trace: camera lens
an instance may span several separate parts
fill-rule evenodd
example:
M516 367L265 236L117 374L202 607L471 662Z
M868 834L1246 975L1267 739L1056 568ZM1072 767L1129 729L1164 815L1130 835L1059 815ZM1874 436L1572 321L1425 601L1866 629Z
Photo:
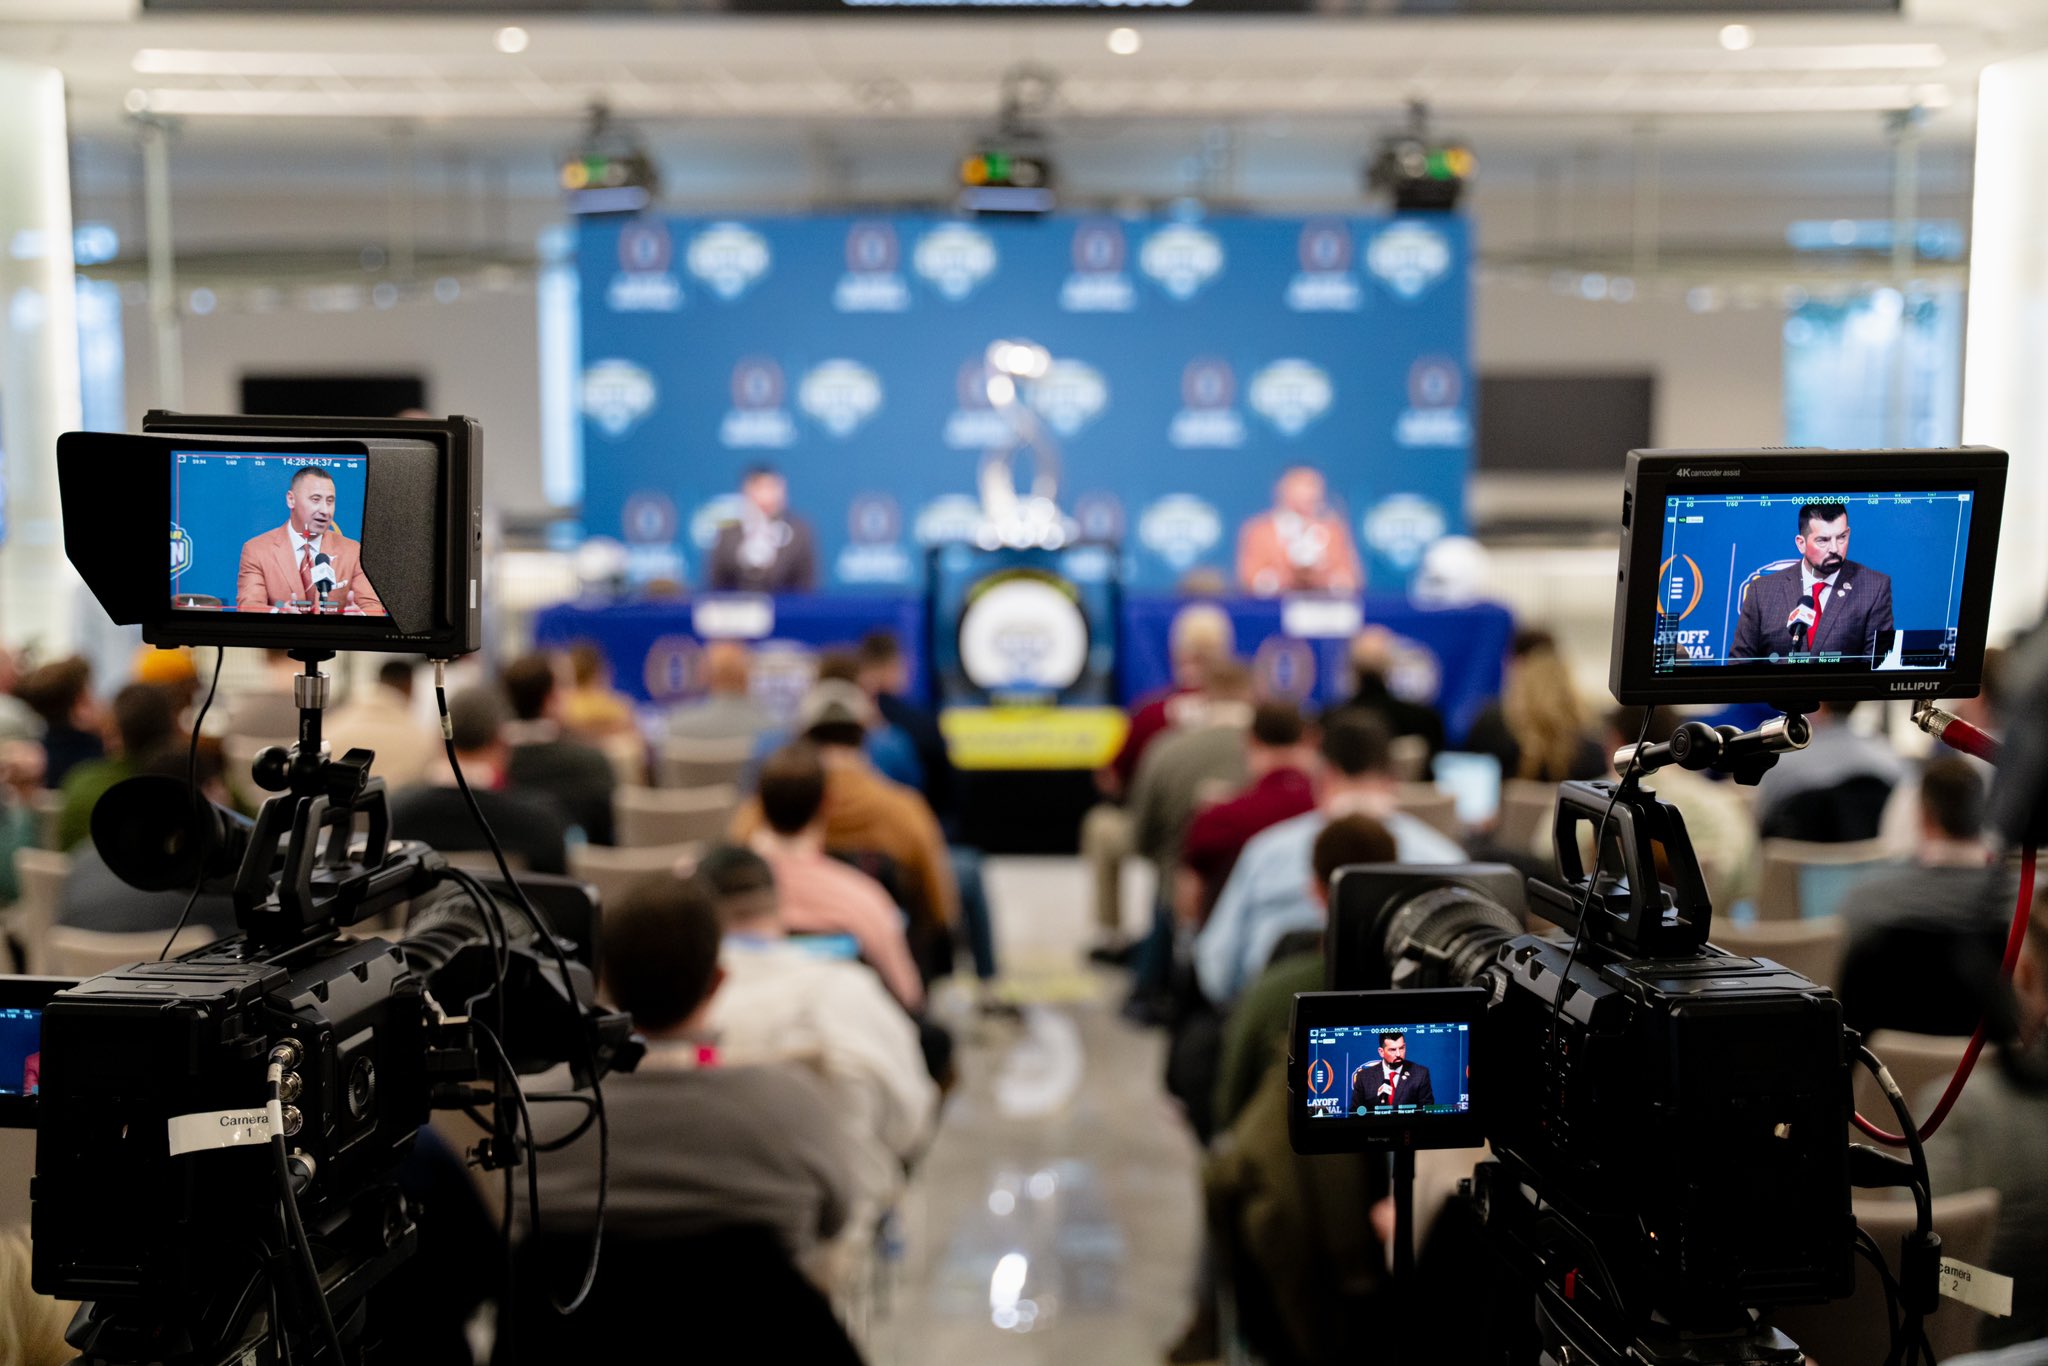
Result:
M1466 986L1494 961L1499 945L1525 932L1515 915L1479 890L1457 883L1442 883L1391 904L1382 914L1380 928L1383 951L1395 987L1418 988Z

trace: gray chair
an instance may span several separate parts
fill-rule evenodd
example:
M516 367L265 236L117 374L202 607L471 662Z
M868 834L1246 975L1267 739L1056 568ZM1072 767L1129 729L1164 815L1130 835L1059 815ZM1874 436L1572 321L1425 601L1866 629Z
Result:
M1843 918L1834 915L1812 919L1760 921L1745 925L1717 916L1711 930L1711 941L1718 947L1742 956L1770 959L1822 986L1834 986L1839 973L1846 936Z
M1509 779L1503 782L1499 817L1495 832L1495 841L1504 849L1544 856L1551 855L1558 790L1556 785L1521 779Z
M1884 1289L1867 1260L1857 1257L1855 1290L1850 1298L1822 1305L1794 1307L1778 1311L1771 1320L1813 1360L1827 1366L1881 1366L1890 1348ZM1982 1267L1988 1259L1999 1207L1998 1192L1986 1188L1934 1199L1932 1228L1942 1237L1942 1255ZM1896 1276L1902 1237L1915 1223L1912 1200L1860 1195L1852 1202L1857 1223L1873 1238ZM1936 1313L1925 1321L1926 1332L1937 1362L1971 1351L1984 1315L1945 1297Z
M665 789L622 786L614 792L615 842L619 848L639 848L713 840L723 837L741 800L736 787L722 785L707 788Z
M1451 840L1462 844L1466 838L1466 832L1458 816L1455 797L1436 788L1434 783L1401 783L1396 797L1396 809L1438 830Z
M6 930L22 948L27 973L38 974L49 971L44 964L49 932L54 925L64 883L69 874L72 862L70 854L44 849L21 848L15 852L15 868L20 887L20 898L6 913Z
M687 842L639 847L608 847L585 844L571 845L568 855L569 875L598 890L601 905L613 904L633 886L650 878L673 875L678 864L695 856L703 846L698 842Z
M219 936L207 926L193 925L180 931L165 955L166 934L162 930L133 933L108 933L60 925L52 927L46 936L43 972L52 976L86 978L163 956L173 958L213 942Z
M1931 1104L1928 1093L1947 1085L1967 1048L1967 1036L1936 1036L1881 1029L1873 1031L1865 1042L1890 1073L1913 1110L1915 1121L1924 1124ZM1854 1096L1858 1113L1892 1131L1898 1130L1896 1118L1874 1077L1860 1065L1854 1072ZM1993 1064L1991 1057L1980 1058L1979 1068ZM1870 1142L1858 1130L1855 1141Z
M665 788L696 788L739 784L752 756L755 742L749 738L708 740L670 737L662 742L656 758L656 785Z
M1893 852L1882 839L1836 843L1819 843L1781 839L1765 839L1760 846L1761 871L1756 907L1759 920L1786 920L1835 914L1843 893L1856 882L1894 862Z
M61 791L54 789L44 789L36 792L32 799L36 843L40 849L54 851L58 849L58 829L64 805L64 798Z

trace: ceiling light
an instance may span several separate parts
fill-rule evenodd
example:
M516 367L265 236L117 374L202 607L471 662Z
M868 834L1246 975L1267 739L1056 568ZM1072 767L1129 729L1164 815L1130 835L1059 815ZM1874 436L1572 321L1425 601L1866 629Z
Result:
M506 26L497 30L494 39L494 44L498 51L509 55L521 53L526 50L529 44L529 34L524 28L517 26Z
M1754 34L1750 26L1738 23L1732 23L1722 27L1719 32L1719 41L1722 48L1732 52L1745 50L1753 46Z
M1142 45L1142 38L1136 29L1129 27L1119 27L1110 31L1106 40L1109 51L1116 55L1125 56L1133 55L1139 51Z

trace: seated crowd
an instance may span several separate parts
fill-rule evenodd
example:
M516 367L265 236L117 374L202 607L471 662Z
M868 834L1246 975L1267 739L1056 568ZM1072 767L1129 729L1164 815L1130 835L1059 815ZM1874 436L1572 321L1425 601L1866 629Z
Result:
M394 832L460 857L485 849L446 750L517 869L573 874L582 849L618 839L621 785L646 783L664 744L729 755L736 787L721 839L691 842L602 908L602 990L649 1045L640 1070L607 1083L612 1149L607 1239L633 1251L613 1295L684 1272L740 1306L782 1315L816 1360L858 1359L832 1313L845 1307L932 1137L955 1070L951 1034L934 1016L932 989L966 948L981 1009L1005 1016L980 855L959 840L963 785L932 715L908 695L902 649L882 634L825 657L794 707L768 705L745 646L722 641L703 651L701 700L668 709L648 731L591 650L524 656L448 698L446 747L410 662L390 661L326 717L333 748L373 747L391 788ZM1261 691L1220 608L1197 602L1173 624L1173 686L1137 701L1080 834L1099 938L1090 956L1131 972L1126 1018L1166 1032L1165 1084L1202 1148L1207 1244L1191 1322L1172 1360L1209 1360L1225 1323L1266 1362L1339 1361L1389 1306L1385 1256L1392 1218L1383 1163L1295 1157L1287 1142L1284 1036L1293 994L1325 987L1324 936L1334 875L1357 864L1507 862L1538 876L1552 869L1549 820L1511 829L1508 800L1478 828L1447 820L1425 779L1443 751L1492 755L1508 794L1614 773L1611 757L1638 738L1663 741L1684 717L1625 709L1595 720L1580 700L1556 642L1538 631L1514 639L1499 700L1454 718L1398 687L1396 641L1374 628L1353 641L1350 695L1319 712ZM1683 812L1722 923L1768 915L1765 860L1828 842L1854 854L1826 906L1803 909L1840 930L1832 986L1854 1029L1966 1036L1991 1007L2002 1043L1950 1120L1952 1141L1930 1148L1937 1194L1990 1185L2003 1196L1991 1269L2048 1264L2040 1212L2048 1207L2048 931L2034 933L2008 996L1997 971L2017 881L1985 842L1987 769L1942 749L1909 759L1852 707L1817 716L1813 748L1751 789L1673 768L1649 784ZM185 898L125 888L88 840L94 803L126 775L196 771L208 797L247 805L252 792L226 761L240 736L193 735L199 678L189 658L161 651L102 707L82 660L0 673L0 904L15 896L12 850L46 839L72 855L56 921L84 930L169 930ZM586 1133L540 1169L546 1231L572 1242L596 1207L594 1137ZM2048 1298L2032 1283L1986 1346L2048 1338ZM1126 933L1126 862L1148 867L1152 894ZM540 1137L567 1137L581 1118L575 1106L537 1104ZM1995 734L2001 702L1994 656L1985 697L1959 708ZM520 1274L549 1277L576 1248L532 1246ZM228 898L204 894L192 910L198 924L232 928ZM602 1350L601 1314L563 1348ZM551 1330L524 1307L517 1319L536 1344ZM1370 1210L1369 1220L1330 1220L1331 1208Z

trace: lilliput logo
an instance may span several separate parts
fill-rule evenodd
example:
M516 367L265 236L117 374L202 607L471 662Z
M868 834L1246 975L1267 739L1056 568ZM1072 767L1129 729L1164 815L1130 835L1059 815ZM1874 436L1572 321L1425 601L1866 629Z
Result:
M1372 274L1384 281L1397 297L1406 300L1416 299L1448 271L1451 259L1450 245L1441 233L1415 222L1399 222L1383 230L1374 237L1367 250L1366 263Z
M1331 311L1336 312L1357 311L1362 305L1362 289L1352 273L1354 247L1349 227L1341 220L1312 220L1303 227L1299 247L1301 271L1288 284L1286 298L1289 309L1300 312Z
M834 436L842 438L849 436L881 407L883 394L879 378L865 366L849 359L834 359L823 363L807 373L800 386L798 398L800 407Z
M1219 541L1222 531L1221 519L1214 506L1190 494L1170 494L1145 508L1139 519L1139 539L1141 544L1158 555L1175 571L1186 570Z
M913 254L913 267L917 274L932 284L946 300L953 302L962 301L995 271L998 254L992 239L986 234L961 224L946 224L927 233L918 241Z
M615 439L623 435L654 409L657 393L654 379L648 371L628 360L613 358L595 362L584 370L581 387L581 407L605 435Z
M1101 373L1092 366L1079 360L1063 359L1052 361L1043 377L1028 382L1026 394L1031 407L1061 436L1071 437L1104 410L1108 400L1108 386Z
M972 357L961 365L956 378L957 407L947 418L943 439L948 448L959 450L986 450L1008 446L1017 434L1009 418L994 408L988 394L989 369L983 357Z
M1149 236L1141 250L1140 267L1144 273L1158 282L1172 298L1181 301L1190 299L1223 269L1225 256L1221 243L1212 233L1192 225L1176 224L1161 229Z
M1064 282L1061 293L1061 307L1068 312L1130 312L1135 306L1135 290L1126 270L1126 242L1123 227L1114 221L1081 222L1075 229L1072 248L1073 271Z
M1286 436L1296 436L1328 409L1333 399L1333 390L1328 374L1305 360L1289 358L1272 362L1254 375L1249 392L1251 406Z
M911 305L908 284L900 272L900 246L894 224L880 221L855 222L849 229L845 248L847 272L839 281L834 294L835 307L842 312L902 312Z
M618 242L619 271L606 290L606 303L615 312L674 312L684 303L681 283L672 270L673 244L666 224L657 218L631 221L621 229Z
M787 448L797 439L795 422L785 407L786 383L780 364L767 357L745 357L735 364L731 382L732 409L727 412L721 424L721 443L728 448Z
M1243 418L1235 408L1236 379L1228 362L1215 358L1199 358L1190 362L1183 372L1182 389L1183 407L1174 416L1169 431L1169 443L1180 449L1204 448L1227 449L1240 447L1246 438Z
M768 242L759 234L737 223L722 223L701 231L689 243L686 259L690 273L706 283L721 300L735 300L767 272L772 261Z
M1398 416L1394 434L1397 444L1408 448L1464 446L1470 439L1470 421L1459 406L1463 384L1457 361L1445 356L1423 356L1411 365L1408 376L1408 408Z

